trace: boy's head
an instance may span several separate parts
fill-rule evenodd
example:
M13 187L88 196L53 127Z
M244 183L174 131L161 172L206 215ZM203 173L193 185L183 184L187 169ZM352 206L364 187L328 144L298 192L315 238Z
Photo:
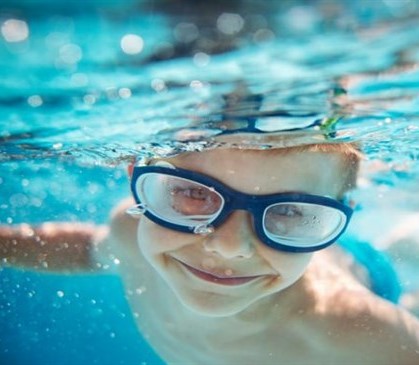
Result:
M294 253L276 249L262 242L259 234L255 233L254 214L238 208L232 211L221 225L217 226L212 233L205 235L181 232L161 225L145 217L141 218L138 230L138 239L141 250L148 261L155 268L186 306L202 315L219 316L232 315L243 310L257 300L285 289L301 277L311 257L311 252ZM341 199L344 192L354 186L360 153L351 144L319 144L281 149L263 150L246 150L229 148L187 153L163 160L178 168L205 175L238 192L254 196L266 196L289 193ZM182 199L194 209L196 204L202 204L201 192L186 193L182 186ZM288 204L285 212L276 213L287 219L301 215L300 211L290 211ZM216 204L218 198L214 196L205 201L206 209L211 209L211 204ZM181 188L177 187L165 197L165 201L173 199ZM170 206L176 216L179 212L179 207ZM162 160L153 160L151 164L160 164ZM160 181L155 179L154 187ZM267 223L263 229L270 229Z

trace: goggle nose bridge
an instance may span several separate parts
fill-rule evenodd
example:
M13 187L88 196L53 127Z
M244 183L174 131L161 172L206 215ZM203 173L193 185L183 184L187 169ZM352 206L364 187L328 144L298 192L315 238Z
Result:
M263 209L260 208L260 204L257 199L257 196L250 195L238 192L236 192L234 196L230 195L226 196L223 196L224 200L225 200L225 204L228 208L228 214L229 216L233 211L240 210L248 211L255 221L257 213L263 212Z

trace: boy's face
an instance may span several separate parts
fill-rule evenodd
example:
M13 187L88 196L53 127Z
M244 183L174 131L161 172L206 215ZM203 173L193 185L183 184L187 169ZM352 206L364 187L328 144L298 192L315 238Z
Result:
M244 211L234 211L228 219L211 234L206 236L179 232L162 227L142 216L138 230L139 245L145 257L174 291L181 302L192 310L204 315L215 316L227 316L240 312L259 299L278 292L289 286L301 277L311 257L312 253L292 253L277 251L260 242L253 230L250 213ZM175 166L205 174L214 178L236 190L250 194L269 194L285 192L300 192L337 198L342 190L344 173L342 156L336 154L301 152L278 153L232 149L219 149L209 151L186 154L168 160Z

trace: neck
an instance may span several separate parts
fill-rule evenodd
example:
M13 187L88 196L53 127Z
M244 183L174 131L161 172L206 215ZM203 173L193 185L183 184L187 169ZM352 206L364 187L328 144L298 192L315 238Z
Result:
M262 298L235 316L239 319L247 321L262 321L271 322L271 318L275 318L276 323L279 318L290 318L297 313L304 313L313 301L312 297L308 288L306 276L304 276L295 283L289 287L277 293Z

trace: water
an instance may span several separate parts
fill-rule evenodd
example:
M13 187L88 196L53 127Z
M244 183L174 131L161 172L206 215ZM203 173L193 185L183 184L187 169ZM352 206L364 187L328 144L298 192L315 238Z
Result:
M419 125L418 121L419 59L419 7L416 1L288 2L272 5L250 2L230 2L223 11L215 1L204 13L190 4L176 8L158 1L103 2L98 0L83 4L59 4L45 0L36 3L29 1L3 1L0 10L0 138L1 188L0 223L7 224L26 222L35 225L47 220L106 222L113 206L129 193L126 166L134 157L177 153L182 150L207 148L212 144L198 139L194 144L181 142L180 134L186 129L198 136L210 136L233 125L242 125L250 116L263 128L273 131L311 124L315 120L338 119L328 140L359 141L366 155L358 188L353 194L362 208L355 217L350 233L358 235L382 248L386 236L397 223L402 222L419 209ZM1 272L0 318L2 333L0 340L0 359L7 364L130 364L132 358L141 359L134 363L161 364L136 331L117 277L76 277L30 273L8 269ZM263 95L261 101L228 102L225 96L238 89L244 84L251 95ZM399 264L399 271L406 291L419 287L412 266ZM308 134L304 142L311 142L314 135Z

